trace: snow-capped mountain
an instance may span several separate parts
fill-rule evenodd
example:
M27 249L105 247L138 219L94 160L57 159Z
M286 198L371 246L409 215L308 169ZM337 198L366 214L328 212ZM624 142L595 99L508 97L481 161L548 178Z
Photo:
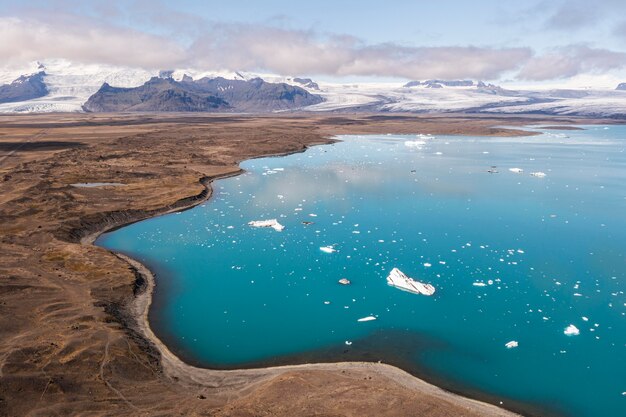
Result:
M29 97L16 95L20 100L8 102L0 100L0 112L69 112L84 111L84 105L107 83L106 95L121 93L117 89L133 89L144 86L153 78L172 80L179 84L176 97L181 100L185 96L177 96L180 91L191 88L189 82L220 79L247 83L260 78L264 83L295 87L277 89L264 87L266 96L256 94L256 104L246 106L243 100L246 94L240 94L234 99L231 92L230 99L238 103L233 107L240 111L263 112L286 110L300 110L316 112L366 111L375 112L413 112L418 113L445 112L498 113L505 114L532 113L593 116L598 117L626 117L626 82L613 89L574 89L548 90L508 89L478 81L466 80L429 80L398 83L332 83L304 78L242 72L218 71L207 71L189 68L160 71L150 71L134 68L70 63L64 60L49 60L24 68L0 71L0 91L8 91L11 85L26 76L38 74L47 91L46 95ZM301 100L281 106L272 95L298 90L307 91L313 97L321 97L321 100ZM134 102L128 109L151 109L155 111L180 111L191 108L201 111L222 111L224 107L177 107L173 101L162 107L153 107ZM212 91L205 92L226 101L226 92ZM101 94L99 105L93 108L115 108L106 104ZM237 84L237 88L251 87L253 84ZM219 82L212 82L205 85L218 86Z

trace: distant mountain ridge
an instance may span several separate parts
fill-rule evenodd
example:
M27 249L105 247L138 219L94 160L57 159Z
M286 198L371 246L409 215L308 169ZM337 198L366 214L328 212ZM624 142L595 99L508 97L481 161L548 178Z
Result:
M101 111L141 111L145 112L190 111L264 113L278 111L337 112L381 112L434 113L457 112L467 113L572 115L626 119L626 82L617 82L611 86L592 88L506 88L476 80L435 78L423 81L395 82L317 82L310 78L282 75L188 68L145 69L135 67L80 63L57 59L30 63L22 68L0 67L0 113L27 113Z
M42 97L48 94L48 90L44 81L45 71L41 71L34 74L21 76L9 84L0 85L0 103L20 102L37 98Z
M248 80L232 80L221 77L196 80L186 74L180 82L171 78L172 72L161 72L160 77L154 77L141 86L132 88L118 88L105 84L87 100L83 107L84 111L95 112L146 111L167 112L175 111L186 112L210 112L223 111L246 112L266 112L298 109L323 102L323 97L310 93L302 88L282 83L269 83L259 78Z

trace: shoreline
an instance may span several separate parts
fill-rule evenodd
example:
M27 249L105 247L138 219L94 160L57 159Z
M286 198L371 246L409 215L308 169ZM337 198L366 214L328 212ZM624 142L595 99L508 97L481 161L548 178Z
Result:
M152 303L152 296L156 284L154 275L144 264L128 256L114 251L109 251L129 265L138 277L135 294L124 307L128 310L129 317L133 323L125 323L131 332L137 332L160 356L160 365L166 377L188 386L205 387L213 391L206 394L219 395L224 387L229 391L240 391L244 393L261 383L288 372L308 370L317 371L358 371L365 370L376 373L405 387L458 403L484 415L495 416L520 416L516 412L492 403L468 397L445 389L430 383L395 366L377 362L337 362L271 366L255 368L218 370L193 366L185 362L172 352L154 333L149 322L149 310ZM92 231L80 239L80 244L96 246L95 242L100 235L151 218L191 209L209 200L213 193L212 181L237 176L244 172L240 167L238 171L213 177L202 177L199 182L206 188L200 194L190 197L188 204L178 204L145 216L127 221L122 220L117 224L109 224L98 230ZM263 155L238 161L238 165L245 160L284 156L306 151L312 146L331 144L337 141L333 136L323 142L308 145L303 150ZM529 135L536 134L529 131Z

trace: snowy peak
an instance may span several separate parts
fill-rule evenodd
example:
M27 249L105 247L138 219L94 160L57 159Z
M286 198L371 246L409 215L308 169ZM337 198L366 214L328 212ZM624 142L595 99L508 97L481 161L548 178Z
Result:
M416 87L434 88L453 87L471 87L475 85L474 81L470 80L445 80L431 79L433 80L419 81L410 81L403 86L407 88ZM483 85L485 83L479 82Z

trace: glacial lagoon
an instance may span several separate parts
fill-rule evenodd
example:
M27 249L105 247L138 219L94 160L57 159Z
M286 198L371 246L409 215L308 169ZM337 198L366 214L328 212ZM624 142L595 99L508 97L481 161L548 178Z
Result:
M149 317L154 332L182 359L200 366L224 369L313 361L371 360L391 363L453 390L533 413L551 413L573 416L623 416L626 400L626 126L587 126L581 131L540 130L541 135L511 138L458 136L400 135L344 136L337 143L315 147L294 155L250 160L241 164L245 174L213 182L213 198L190 210L146 220L100 236L96 244L134 257L155 272L157 284ZM385 279L393 267L436 288L434 296L414 295L388 286ZM248 221L276 219L285 230L249 227ZM574 326L579 334L566 334L568 326ZM340 278L348 278L350 285L339 285ZM321 251L328 245L337 251ZM371 315L375 320L357 321ZM517 347L504 346L515 340Z

